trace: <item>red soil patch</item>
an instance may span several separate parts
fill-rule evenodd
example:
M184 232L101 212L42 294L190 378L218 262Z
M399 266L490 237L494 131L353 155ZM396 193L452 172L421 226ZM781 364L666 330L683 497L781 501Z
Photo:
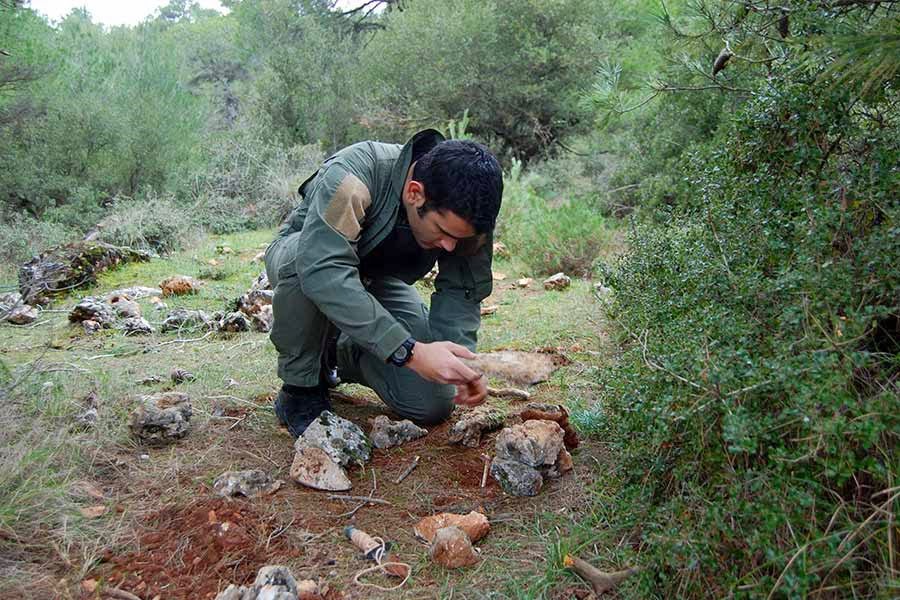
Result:
M169 506L146 518L146 529L138 534L138 550L120 555L109 553L105 556L107 562L94 577L103 577L109 584L147 598L159 595L164 598L181 600L214 598L219 591L231 583L242 585L252 583L259 568L272 562L275 557L294 557L302 554L282 538L269 539L278 526L272 518L263 516L251 504L217 498L199 500L187 506Z

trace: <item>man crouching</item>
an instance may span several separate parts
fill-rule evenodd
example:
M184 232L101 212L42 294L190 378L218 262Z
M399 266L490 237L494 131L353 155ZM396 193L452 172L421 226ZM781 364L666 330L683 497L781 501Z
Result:
M299 189L304 201L293 211L266 252L266 271L274 290L272 340L278 352L278 374L284 383L275 401L275 414L295 438L324 410L331 410L327 389L341 381L369 386L393 411L422 425L445 421L455 404L478 405L486 399L486 381L459 359L473 357L480 321L480 302L492 292L492 234L501 203L503 185L500 164L486 147L470 141L445 140L435 129L417 133L405 146L368 141L352 145L331 156ZM437 262L439 270L429 311L412 284L427 275Z

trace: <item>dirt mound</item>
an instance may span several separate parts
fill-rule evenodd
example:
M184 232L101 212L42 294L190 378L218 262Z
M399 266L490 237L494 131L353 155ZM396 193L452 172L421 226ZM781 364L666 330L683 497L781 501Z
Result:
M262 515L252 504L216 498L199 500L186 506L170 506L148 516L144 530L138 534L138 550L122 554L106 553L106 563L92 576L101 577L111 585L147 598L159 595L163 598L180 600L213 598L230 583L251 584L259 568L276 560L299 556L303 552L293 547L287 539L274 535L279 529L273 517Z

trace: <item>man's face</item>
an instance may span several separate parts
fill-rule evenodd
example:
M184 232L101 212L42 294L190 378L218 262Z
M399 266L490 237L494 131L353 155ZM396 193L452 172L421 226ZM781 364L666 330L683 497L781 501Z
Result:
M415 181L409 181L405 189L404 202L407 212L408 221L412 232L418 244L424 249L442 249L451 253L456 247L457 243L462 239L474 236L476 232L473 226L453 212L445 210L430 210L420 213L419 209L425 204L425 197L421 184Z

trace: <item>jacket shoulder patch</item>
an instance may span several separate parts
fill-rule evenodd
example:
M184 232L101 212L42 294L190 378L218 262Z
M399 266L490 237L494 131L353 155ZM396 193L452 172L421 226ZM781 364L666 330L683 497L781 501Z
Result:
M366 211L372 202L370 193L366 185L355 175L348 173L341 181L328 203L324 216L325 222L347 239L351 241L358 241Z

